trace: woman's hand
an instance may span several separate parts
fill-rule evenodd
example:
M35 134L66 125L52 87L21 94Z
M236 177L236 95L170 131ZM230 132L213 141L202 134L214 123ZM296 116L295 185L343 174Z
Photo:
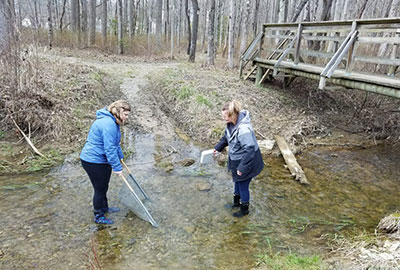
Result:
M242 176L242 172L238 170L237 171L237 175Z
M213 149L213 155L215 158L218 152L216 149Z
M120 171L115 171L113 172L119 176L123 175L123 171L122 170Z

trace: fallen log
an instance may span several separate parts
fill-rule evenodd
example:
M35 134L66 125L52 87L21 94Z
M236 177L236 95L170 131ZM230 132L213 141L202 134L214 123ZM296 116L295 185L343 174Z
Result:
M298 163L295 157L284 138L276 134L275 139L285 161L292 176L298 181L302 184L309 184L309 183L303 170L299 164Z

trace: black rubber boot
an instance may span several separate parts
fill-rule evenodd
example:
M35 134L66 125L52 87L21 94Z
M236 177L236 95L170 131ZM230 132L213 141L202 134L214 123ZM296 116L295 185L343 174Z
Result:
M244 216L249 214L249 203L244 203L240 204L240 211L233 213L233 216L239 218L243 217Z
M230 209L236 208L240 207L240 195L236 195L236 193L233 197L233 203L231 204L227 204L226 203L225 208Z

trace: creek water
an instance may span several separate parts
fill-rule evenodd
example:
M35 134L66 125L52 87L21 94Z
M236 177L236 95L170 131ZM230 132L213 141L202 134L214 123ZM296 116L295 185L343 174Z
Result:
M146 203L160 228L155 228L136 216L119 201L119 191L123 184L117 176L112 176L108 195L110 204L121 207L121 212L109 215L115 222L113 226L95 225L92 220L92 188L88 178L80 165L77 153L68 157L62 165L47 173L0 177L0 210L2 214L0 236L0 269L84 269L94 262L94 252L102 269L251 269L257 260L257 256L266 252L294 252L301 255L326 254L326 239L320 236L343 232L361 227L371 232L382 217L396 210L400 204L398 186L400 175L398 164L400 157L400 148L380 146L365 149L311 148L299 155L298 159L312 185L302 186L291 178L282 158L270 156L265 159L266 166L262 174L251 183L251 198L250 215L240 219L231 216L232 211L224 208L224 204L232 200L232 181L226 169L215 164L199 165L200 152L206 148L177 139L167 139L146 134L139 134L129 131L124 134L124 147L134 148L134 153L126 161L135 177L153 201ZM187 168L176 163L186 158L193 158L196 162ZM205 184L210 186L209 190L201 191L198 187ZM165 171L169 161L174 167L172 171Z

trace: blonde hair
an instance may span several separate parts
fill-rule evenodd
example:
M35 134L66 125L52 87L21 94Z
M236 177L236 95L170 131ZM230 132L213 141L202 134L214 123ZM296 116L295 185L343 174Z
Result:
M233 101L228 102L222 107L222 111L227 111L228 113L228 115L230 118L231 116L235 123L236 123L239 113L241 109L241 104L240 102L236 100L231 100Z
M117 100L108 106L108 110L116 119L117 124L120 125L123 123L121 116L124 111L131 111L131 107L129 103L127 101L123 100Z

